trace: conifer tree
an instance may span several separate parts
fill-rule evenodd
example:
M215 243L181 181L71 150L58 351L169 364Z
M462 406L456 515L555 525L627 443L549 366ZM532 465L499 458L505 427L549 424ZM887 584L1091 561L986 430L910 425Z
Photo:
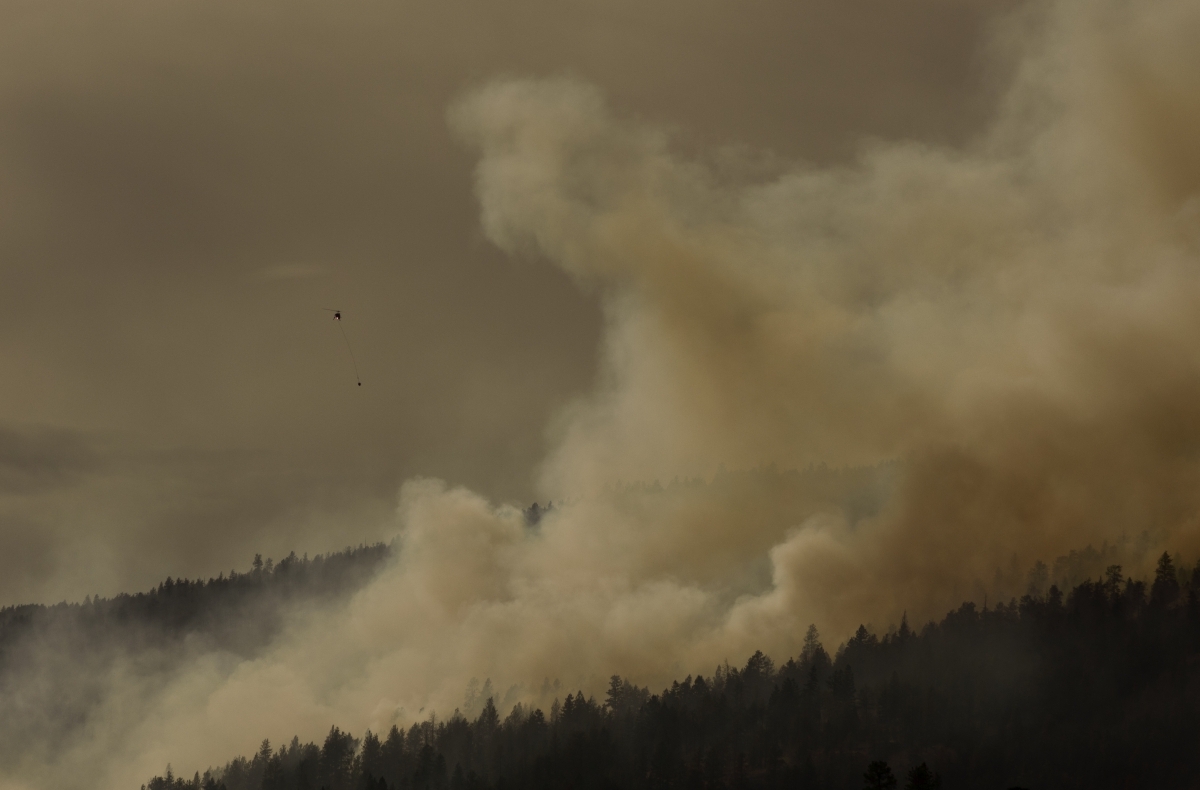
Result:
M864 775L864 790L894 790L897 786L897 780L887 762L880 760L870 763Z

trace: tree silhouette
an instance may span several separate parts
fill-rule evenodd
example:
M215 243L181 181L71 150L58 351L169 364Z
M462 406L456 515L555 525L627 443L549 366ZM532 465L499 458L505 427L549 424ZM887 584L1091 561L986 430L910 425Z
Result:
M1168 552L1164 551L1158 561L1153 584L1151 590L1151 604L1163 608L1173 605L1179 599L1180 586L1174 564Z
M905 790L934 790L941 787L941 782L940 778L932 772L924 762L910 770L908 774L908 779L905 785Z
M894 790L897 786L897 780L887 762L881 760L870 763L863 777L864 790Z

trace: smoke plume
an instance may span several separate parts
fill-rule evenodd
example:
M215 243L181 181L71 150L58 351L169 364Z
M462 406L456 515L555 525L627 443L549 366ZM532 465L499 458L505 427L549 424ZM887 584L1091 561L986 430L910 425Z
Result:
M1013 19L999 31L996 47L1021 47L1020 65L988 131L962 148L866 141L855 163L831 167L786 164L729 151L685 158L666 130L612 114L599 90L574 78L503 79L479 87L450 109L450 126L479 155L476 186L485 234L506 252L560 267L603 298L606 322L599 384L550 425L554 448L540 468L539 488L555 505L533 525L520 509L432 479L409 480L400 491L396 560L345 608L305 614L264 656L242 663L199 657L167 682L120 677L88 743L63 757L57 777L97 760L108 767L104 787L133 786L171 762L183 774L253 749L259 738L317 737L335 722L356 732L453 712L472 678L493 682L498 702L548 704L556 689L595 692L612 672L654 685L762 650L779 657L796 653L810 622L835 642L863 622L877 627L936 615L966 599L1022 593L1004 575L1080 547L1145 534L1145 551L1200 552L1200 52L1200 7L1184 0L1138 3L1063 0Z

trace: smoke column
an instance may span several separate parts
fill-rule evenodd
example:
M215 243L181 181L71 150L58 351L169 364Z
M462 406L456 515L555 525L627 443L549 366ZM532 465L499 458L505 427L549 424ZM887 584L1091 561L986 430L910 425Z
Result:
M998 34L997 47L1022 47L1021 65L988 133L962 149L867 141L854 165L821 169L790 163L763 177L761 160L726 152L685 159L665 131L615 116L595 88L568 78L495 80L466 96L449 113L452 129L479 154L476 186L486 237L511 254L562 267L603 299L607 323L599 385L550 426L555 446L540 469L539 489L557 505L532 528L519 510L436 480L410 480L400 493L397 561L343 611L305 613L266 657L237 665L202 656L167 681L120 676L93 736L50 769L22 768L32 786L83 786L81 765L103 765L102 787L132 787L171 763L183 774L255 749L258 739L320 738L332 722L356 732L453 712L470 678L491 679L502 705L524 700L547 705L555 690L596 692L612 672L652 686L763 650L779 659L795 653L810 622L834 643L863 622L884 630L906 611L913 622L997 590L997 569L1021 568L1083 546L1147 532L1149 550L1197 555L1200 502L1200 13L1194 2L1062 1L1010 21ZM786 469L862 468L879 505L852 512L839 497L795 493Z

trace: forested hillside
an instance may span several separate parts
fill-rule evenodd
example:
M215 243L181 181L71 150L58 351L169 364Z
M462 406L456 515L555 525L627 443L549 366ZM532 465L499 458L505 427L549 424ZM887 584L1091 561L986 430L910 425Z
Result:
M257 753L185 780L169 773L151 780L145 790L395 790L515 788L692 788L696 790L792 788L1187 788L1200 784L1200 572L1181 574L1165 553L1151 583L1124 578L1120 566L1111 566L1101 580L1086 580L1064 594L1057 587L981 610L971 602L914 632L906 622L880 637L862 628L831 657L810 627L801 654L780 665L758 652L741 667L720 666L709 676L684 678L654 694L614 675L604 699L572 693L546 711L517 707L500 712L492 699L474 721L457 714L359 738L333 727L321 745L294 740L278 749L264 740Z
M19 658L20 650L37 649L39 640L68 636L90 651L110 642L124 649L155 645L160 646L185 635L200 636L219 648L244 653L268 641L280 623L280 604L317 598L328 600L358 588L375 573L390 551L383 543L299 559L293 552L277 564L256 554L249 572L233 571L208 580L168 579L147 592L123 593L112 598L88 597L83 603L31 604L0 608L0 671Z
M256 556L250 570L203 580L167 579L149 592L86 599L83 603L14 606L0 609L0 697L5 703L5 715L0 718L0 761L6 764L31 753L48 762L73 736L85 730L109 698L119 670L149 686L166 681L183 661L207 652L220 651L242 657L252 656L276 637L289 613L301 606L335 602L359 588L377 572L391 552L385 544L377 544L309 558L290 555L277 563Z

